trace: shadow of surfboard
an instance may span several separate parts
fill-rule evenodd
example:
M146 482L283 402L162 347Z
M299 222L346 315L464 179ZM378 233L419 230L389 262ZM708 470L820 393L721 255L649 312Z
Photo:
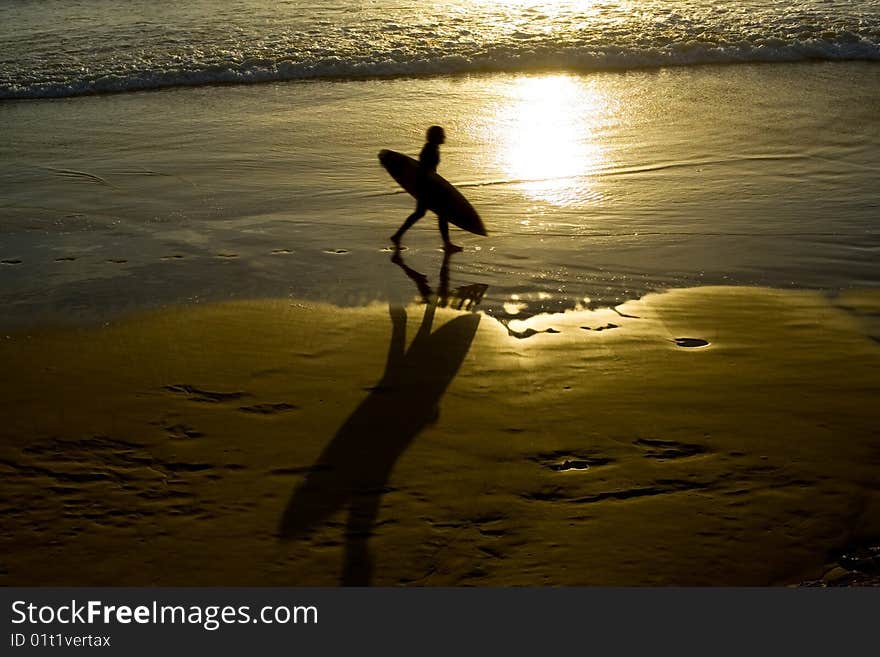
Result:
M281 518L279 532L282 540L302 537L324 523L337 511L347 507L344 565L340 583L344 585L370 585L373 574L373 563L368 544L374 528L382 496L387 490L387 482L397 461L423 429L438 420L440 400L458 371L472 344L480 319L475 313L458 317L431 332L436 307L448 304L448 255L444 258L438 295L426 304L421 324L410 346L406 348L406 310L401 306L389 305L392 332L384 373L380 381L347 419L318 458L304 481L294 492ZM396 253L395 261L416 284L422 297L428 301L431 291L424 276L408 267ZM476 285L456 289L456 294L468 295L468 301L478 303L488 286Z

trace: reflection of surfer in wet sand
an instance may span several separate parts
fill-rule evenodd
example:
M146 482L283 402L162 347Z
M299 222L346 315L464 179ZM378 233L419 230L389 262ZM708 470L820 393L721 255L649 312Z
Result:
M489 285L483 284L473 284L456 288L450 295L449 290L449 264L451 253L445 251L441 267L439 284L435 298L432 290L428 284L427 276L409 267L404 261L401 254L398 250L391 258L392 262L400 267L409 278L414 281L425 304L442 307L451 307L457 310L473 310L480 302Z
M432 331L436 306L448 305L473 310L485 291L486 285L469 285L448 293L448 253L444 259L439 289L435 296L424 275L408 267L398 255L393 260L417 285L426 303L421 325L407 348L407 316L404 307L391 305L389 309L393 327L384 374L368 395L345 421L294 492L280 522L279 535L286 539L297 538L325 525L337 511L347 509L348 515L345 532L344 563L341 581L342 585L369 585L373 578L373 562L368 543L375 533L381 498L388 490L389 479L396 463L423 429L438 420L440 401L468 353L481 317L474 313L461 314Z
M423 147L418 161L404 154L386 149L381 150L378 155L381 164L400 186L417 200L417 207L391 239L398 251L404 233L430 209L437 214L446 252L457 252L463 250L449 240L449 223L475 234L484 236L488 234L477 211L461 192L436 172L439 161L439 145L445 142L445 134L441 126L431 126L427 132L427 142Z

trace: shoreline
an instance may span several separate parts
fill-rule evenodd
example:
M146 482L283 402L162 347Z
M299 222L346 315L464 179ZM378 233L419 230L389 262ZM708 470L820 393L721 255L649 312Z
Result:
M829 571L833 553L880 537L876 398L878 289L859 290L833 302L818 292L762 288L704 287L654 293L617 307L539 315L505 326L480 314L429 305L346 307L292 299L240 301L142 311L103 327L51 328L15 333L0 341L0 359L12 373L3 383L0 469L8 530L2 541L4 585L326 585L364 583L383 585L777 585L810 581ZM460 288L451 294L450 304L476 305L478 290Z
M206 88L250 87L269 85L344 83L358 83L443 80L454 81L475 78L562 76L624 75L634 73L662 73L670 70L693 69L722 69L738 67L852 65L876 66L880 59L867 57L833 58L826 59L805 57L801 59L782 59L758 58L751 60L688 62L668 62L640 65L636 64L590 68L551 65L526 68L478 68L456 71L434 72L414 72L365 74L348 76L331 74L297 77L269 77L262 79L217 80L198 82L171 82L154 86L61 92L57 95L27 96L10 96L0 98L0 103L56 101L84 98Z
M153 305L287 296L349 306L378 300L404 302L412 296L412 283L388 265L388 237L413 210L411 202L375 159L380 147L415 154L427 124L446 124L451 139L443 151L442 175L459 185L487 224L491 237L457 236L468 252L453 259L451 277L458 284L476 282L490 286L481 307L506 319L586 304L605 305L641 296L643 292L708 284L830 289L877 285L874 176L877 164L870 93L880 68L851 65L843 69L811 66L743 67L734 70L669 71L661 81L650 74L578 76L498 76L460 81L399 81L370 84L189 91L163 96L122 94L89 102L1 107L11 124L0 173L7 200L0 258L0 303L7 308L8 324L24 325L51 315L109 315ZM407 260L417 269L434 276L441 259L435 219L430 215L406 234ZM435 96L440 115L422 102ZM754 132L754 125L775 125L778 129ZM795 108L783 100L795 95L802 100Z

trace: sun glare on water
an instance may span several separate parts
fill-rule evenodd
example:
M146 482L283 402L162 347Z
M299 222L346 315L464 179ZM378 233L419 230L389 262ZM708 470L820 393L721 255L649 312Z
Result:
M578 77L565 75L525 76L514 81L506 102L499 104L494 123L495 148L499 166L512 180L517 181L524 193L533 199L564 206L577 204L597 195L589 176L605 165L606 156L599 129L613 111L611 100L597 85Z
M547 11L551 11L557 8L561 8L569 10L586 10L592 8L595 4L600 4L601 0L476 0L476 4L498 7L502 7L521 8L526 7L538 10Z

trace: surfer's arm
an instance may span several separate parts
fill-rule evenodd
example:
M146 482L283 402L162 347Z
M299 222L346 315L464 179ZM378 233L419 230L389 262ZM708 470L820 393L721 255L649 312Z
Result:
M421 149L419 160L420 168L425 172L436 172L439 162L439 150L436 145L428 143Z

